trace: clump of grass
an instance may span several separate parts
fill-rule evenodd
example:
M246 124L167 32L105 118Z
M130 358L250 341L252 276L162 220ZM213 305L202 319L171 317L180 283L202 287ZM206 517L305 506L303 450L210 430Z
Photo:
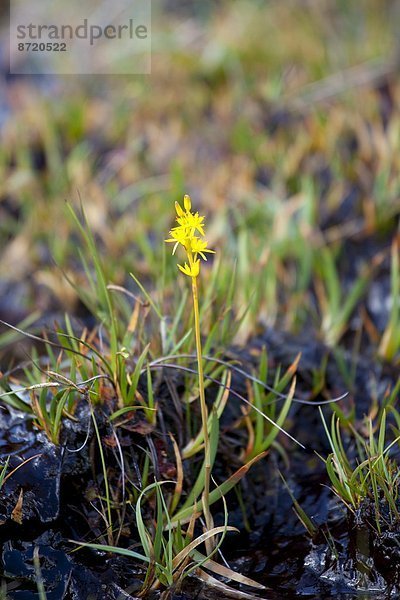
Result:
M363 273L359 275L349 291L345 293L342 287L332 251L327 247L321 251L318 261L320 275L320 279L316 279L316 286L319 305L322 317L321 327L323 338L328 346L336 346L348 326L349 320L357 304L366 290L370 277L370 270L365 267Z
M212 557L220 548L228 532L237 532L237 529L228 525L228 515L225 500L224 504L224 524L206 531L202 534L195 536L195 526L200 514L198 511L192 511L186 528L179 523L174 525L169 516L169 510L162 489L162 485L167 485L175 482L163 481L148 485L140 494L135 506L136 521L141 545L143 553L124 548L91 543L73 542L79 545L123 555L147 565L146 573L140 596L144 597L151 591L157 590L162 586L170 590L181 584L184 578L195 572L197 576L207 581L211 578L203 569L240 583L260 590L265 588L253 580L213 561ZM150 526L146 525L143 515L143 503L147 497L153 498L155 493L155 515ZM216 537L220 538L209 555L204 555L198 550L206 541Z
M276 440L280 430L286 422L295 392L296 382L295 374L300 357L300 354L288 368L285 373L281 374L280 369L276 371L272 389L266 389L262 382L266 382L268 377L268 363L266 351L264 347L261 354L258 376L252 382L248 381L248 396L250 400L250 404L243 408L245 426L248 431L248 444L243 457L245 461L252 458L268 450L271 446L276 445L281 453L284 453L283 449ZM282 405L278 411L278 398L281 394ZM286 395L282 394L290 382L290 389Z
M340 420L333 415L330 430L327 425L321 409L320 408L321 417L332 451L330 455L324 460L333 491L352 513L356 514L364 500L369 499L373 502L375 509L375 519L373 524L379 534L386 517L382 517L382 501L386 504L392 522L399 522L400 516L398 502L398 483L399 473L397 462L390 457L390 451L397 442L399 437L387 444L385 440L386 436L386 410L383 411L379 423L377 435L374 434L374 428L371 417L367 420L368 436L365 440L353 427L351 429L356 447L356 465L349 457L343 443L340 426Z

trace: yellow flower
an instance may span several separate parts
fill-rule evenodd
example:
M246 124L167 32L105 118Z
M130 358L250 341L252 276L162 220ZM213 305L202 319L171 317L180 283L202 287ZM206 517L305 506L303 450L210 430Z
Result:
M189 265L185 262L184 266L178 265L178 267L182 273L195 278L199 275L200 267L200 259L198 259L191 264L193 265Z
M207 248L207 241L195 235L197 231L202 236L204 236L204 221L205 217L191 211L192 206L190 197L185 194L183 203L184 209L177 201L175 204L177 226L171 229L170 234L171 237L165 240L168 243L174 243L172 255L180 244L185 250L188 261L184 266L178 265L179 269L185 274L195 278L199 275L200 265L200 259L198 259L198 254L202 259L207 260L205 253L214 253L214 251Z
M192 230L191 236L192 234L193 236L196 230L203 236L205 236L203 226L204 216L199 216L198 212L194 213L188 212L190 213L185 213L181 216L176 219L179 224L179 226L183 228Z
M174 256L177 246L180 244L186 248L186 246L190 240L190 236L186 228L176 227L170 231L171 238L164 240L168 243L175 243L172 253Z
M206 262L208 260L207 259L204 253L214 253L216 252L207 248L207 241L194 236L190 240L191 250L195 255L199 254Z

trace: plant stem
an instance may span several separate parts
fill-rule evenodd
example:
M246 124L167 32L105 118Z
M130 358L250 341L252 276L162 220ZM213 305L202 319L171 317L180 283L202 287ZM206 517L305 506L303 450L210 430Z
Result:
M207 528L211 529L213 525L211 514L209 510L210 470L211 472L210 457L210 448L208 432L208 411L205 398L204 381L201 340L200 333L200 322L198 296L197 278L192 276L192 289L195 325L196 351L197 356L198 372L199 389L201 413L204 442L205 468L205 479L203 497L203 509Z

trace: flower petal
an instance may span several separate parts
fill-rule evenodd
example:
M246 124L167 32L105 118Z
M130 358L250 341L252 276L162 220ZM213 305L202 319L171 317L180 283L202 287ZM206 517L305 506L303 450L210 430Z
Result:
M180 217L184 215L184 212L182 208L177 201L176 203L175 201L175 207L177 215L180 216Z

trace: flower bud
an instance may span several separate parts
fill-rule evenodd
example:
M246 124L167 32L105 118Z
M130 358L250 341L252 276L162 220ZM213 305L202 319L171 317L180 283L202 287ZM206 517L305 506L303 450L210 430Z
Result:
M184 207L187 212L190 212L191 210L191 200L189 195L184 195Z
M182 208L177 201L176 203L175 201L175 206L176 212L178 216L178 217L182 217L184 214L184 212Z

